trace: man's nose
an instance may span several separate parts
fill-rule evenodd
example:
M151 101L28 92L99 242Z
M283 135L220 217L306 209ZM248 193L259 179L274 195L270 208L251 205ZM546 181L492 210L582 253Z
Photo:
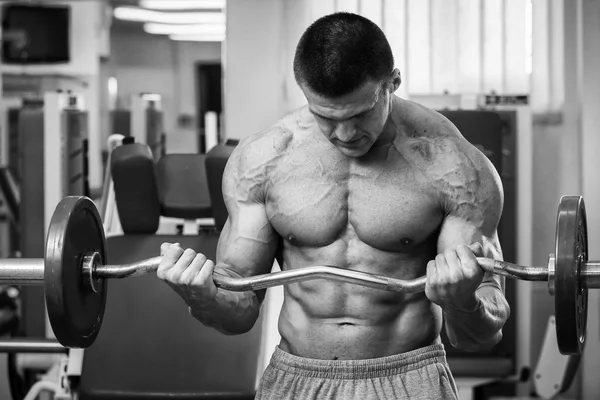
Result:
M337 139L341 141L346 142L352 141L355 135L356 131L355 125L349 121L343 121L339 122L336 128L336 135Z

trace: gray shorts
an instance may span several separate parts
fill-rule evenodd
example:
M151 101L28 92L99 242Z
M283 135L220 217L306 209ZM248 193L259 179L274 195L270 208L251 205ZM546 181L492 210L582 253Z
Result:
M362 400L379 399L405 399L416 400L449 399L458 400L458 391L448 366L443 345L437 344L401 354L379 358L359 360L324 360L304 358L292 355L277 347L262 378L257 394L256 399L275 399L279 400L292 399L308 400L313 399L358 399Z

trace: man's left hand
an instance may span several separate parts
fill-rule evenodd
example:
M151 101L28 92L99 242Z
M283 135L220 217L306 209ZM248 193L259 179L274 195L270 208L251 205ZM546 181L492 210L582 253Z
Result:
M475 310L479 303L475 293L484 278L484 271L477 262L476 255L480 255L484 252L481 244L476 243L469 246L461 245L454 249L449 249L437 255L435 259L430 261L427 266L427 278L425 292L428 299L444 309L469 312Z

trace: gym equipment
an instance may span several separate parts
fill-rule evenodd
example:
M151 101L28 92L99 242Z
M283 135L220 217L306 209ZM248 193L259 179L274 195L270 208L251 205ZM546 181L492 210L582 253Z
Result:
M164 133L163 125L164 113L162 109L162 100L160 95L151 93L142 93L128 97L129 109L116 108L110 111L112 124L112 132L117 132L127 137L134 137L136 143L143 143L149 145L154 156L157 160L166 153L166 137Z
M117 265L105 265L106 255L102 224L95 205L86 197L70 196L64 198L58 205L50 223L46 246L45 259L6 259L0 261L0 281L15 284L44 284L50 321L58 341L66 347L87 347L92 344L101 326L106 299L107 279L133 277L155 272L162 257L156 257L129 264ZM484 270L506 277L531 281L548 281L550 293L555 296L557 341L562 354L581 354L584 346L587 315L587 289L600 287L600 261L587 261L587 230L584 200L578 196L563 196L558 211L554 254L549 255L548 267L526 267L507 262L483 258L476 258ZM384 290L411 293L421 292L425 289L426 276L411 280L403 280L330 266L314 266L243 278L234 278L214 275L216 287L233 291L258 290L291 283L324 278Z
M104 281L96 280L88 282L94 290L81 290L85 272L82 268L73 268L74 263L85 264L106 261L104 229L98 212L93 202L87 198L67 197L65 201L60 202L54 214L49 228L45 256L44 280L47 309L52 328L57 338L77 338L76 346L87 347L92 344L100 328L106 302L107 285Z

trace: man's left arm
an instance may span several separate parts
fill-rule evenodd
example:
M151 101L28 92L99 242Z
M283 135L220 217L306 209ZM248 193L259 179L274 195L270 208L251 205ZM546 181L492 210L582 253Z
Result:
M491 347L501 340L503 327L510 314L510 308L504 294L504 277L484 272L477 262L476 257L484 257L499 260L503 259L502 251L498 240L497 229L503 205L503 196L501 183L497 172L486 157L482 153L471 154L471 160L477 171L464 171L461 175L466 178L464 182L453 181L448 186L444 198L445 218L441 228L438 240L438 256L428 263L426 293L428 298L443 309L446 331L450 342L454 347L468 351L477 351Z

